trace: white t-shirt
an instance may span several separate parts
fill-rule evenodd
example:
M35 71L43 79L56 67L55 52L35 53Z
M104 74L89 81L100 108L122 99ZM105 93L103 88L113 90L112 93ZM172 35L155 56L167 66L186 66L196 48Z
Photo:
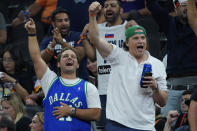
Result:
M107 95L106 117L109 119L117 122L131 128L138 129L154 130L155 115L155 111L154 102L152 95L152 88L145 89L140 87L140 81L144 63L149 63L152 65L152 70L153 76L157 82L158 86L160 90L167 90L166 81L166 74L164 65L161 61L153 57L147 52L148 57L147 61L143 62L143 63L139 64L134 57L130 55L130 53L121 49L116 46L113 46L113 49L110 55L106 59L111 63L112 69L109 80Z
M100 100L98 92L95 86L89 82L85 81L87 82L87 91L86 96L88 108L101 108ZM47 70L43 76L41 80L41 83L43 91L45 95L46 97L47 95L50 85L56 77L57 75L56 73L52 71L48 68L47 69ZM79 78L77 78L72 80L68 79L65 79L61 77L61 78L64 82L65 83L69 84L73 84L79 81Z
M125 28L127 21L123 21L125 22L123 24L110 27L106 27L107 22L100 24L98 24L99 34L99 35L101 38L105 38L109 43L116 45L121 48L123 47L123 43L124 43L126 38L125 37ZM96 51L97 59L98 83L98 90L100 95L106 95L107 91L109 75L111 70L111 66L109 62L108 62L102 58L98 51Z

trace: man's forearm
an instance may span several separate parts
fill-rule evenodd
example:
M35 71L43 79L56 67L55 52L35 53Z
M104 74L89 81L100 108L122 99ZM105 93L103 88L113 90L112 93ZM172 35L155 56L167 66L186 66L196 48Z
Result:
M189 109L189 116L188 117L191 131L197 131L197 102L193 101L191 101Z
M87 121L99 121L101 112L101 109L99 108L90 108L88 109L76 109L76 116L74 117Z
M7 39L7 31L5 30L0 30L0 44L5 44Z
M95 49L91 44L88 39L84 39L83 41L82 39L83 46L86 54L91 61L95 61L96 59L96 50Z
M151 13L153 17L159 26L161 31L165 33L169 32L168 31L168 27L169 19L172 17L170 17L168 12L159 5L158 0L147 0L147 7L148 9Z
M164 130L162 131L171 131L171 126L167 120L164 127Z
M34 2L34 3L30 5L28 9L29 11L29 17L33 17L34 16L40 12L42 8L42 6L41 6Z
M196 7L195 0L188 0L187 11L188 22L190 26L196 35L197 37L197 12Z
M32 59L32 61L36 61L37 59L37 58L41 57L40 53L40 49L38 45L37 37L35 36L28 36L28 41L29 45L28 43L30 55Z
M158 105L162 107L165 106L167 99L168 95L167 91L157 90L158 91L153 91L153 96L154 102L158 104Z

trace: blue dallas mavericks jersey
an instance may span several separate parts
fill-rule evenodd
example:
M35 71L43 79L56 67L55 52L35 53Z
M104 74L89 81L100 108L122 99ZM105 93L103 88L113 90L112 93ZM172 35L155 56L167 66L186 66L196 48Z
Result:
M56 116L53 116L52 113L54 110L53 108L57 106L61 106L60 103L61 102L65 103L71 107L71 106L77 108L83 109L87 109L86 94L86 83L84 80L80 79L77 83L70 85L64 83L62 79L63 78L57 77L53 83L52 84L48 92L46 97L43 101L44 111L44 131L90 131L91 129L90 123L78 119L74 117L69 116L67 117L63 117L59 119L56 119Z

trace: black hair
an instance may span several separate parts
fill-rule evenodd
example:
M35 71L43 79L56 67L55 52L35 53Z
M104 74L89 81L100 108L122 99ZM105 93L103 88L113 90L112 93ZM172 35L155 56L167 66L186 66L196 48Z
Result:
M24 55L23 55L21 50L20 50L19 46L15 46L11 45L10 46L6 46L1 54L0 58L2 59L4 54L7 52L9 52L11 56L12 60L13 59L15 63L15 73L17 73L23 70L26 70L27 69L29 65L27 61L25 61ZM1 68L2 68L1 70L6 72L3 66L2 61L1 59Z
M55 21L55 16L60 13L64 13L68 15L69 18L69 12L65 9L61 7L57 7L59 8L55 8L57 9L55 10L51 13L51 21L55 22L53 21Z
M122 1L120 0L115 0L119 3L118 4L122 9ZM104 0L104 2L105 2L109 0Z
M1 118L0 121L0 128L7 128L7 131L15 131L16 129L15 123L10 119L9 118L10 116L8 114L4 113L0 113Z
M186 90L182 93L182 97L183 95L192 94L193 93L193 89L188 89L190 90Z

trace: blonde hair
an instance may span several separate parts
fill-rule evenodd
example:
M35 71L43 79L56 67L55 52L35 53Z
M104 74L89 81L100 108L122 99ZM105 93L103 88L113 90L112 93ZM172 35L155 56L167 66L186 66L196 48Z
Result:
M21 114L26 115L26 111L25 110L24 105L20 97L15 93L11 93L6 96L7 97L4 96L1 102L1 105L3 101L7 101L8 103L8 104L12 105L18 115L20 112Z
M44 112L37 112L36 114L39 118L42 125L43 125L44 121Z

